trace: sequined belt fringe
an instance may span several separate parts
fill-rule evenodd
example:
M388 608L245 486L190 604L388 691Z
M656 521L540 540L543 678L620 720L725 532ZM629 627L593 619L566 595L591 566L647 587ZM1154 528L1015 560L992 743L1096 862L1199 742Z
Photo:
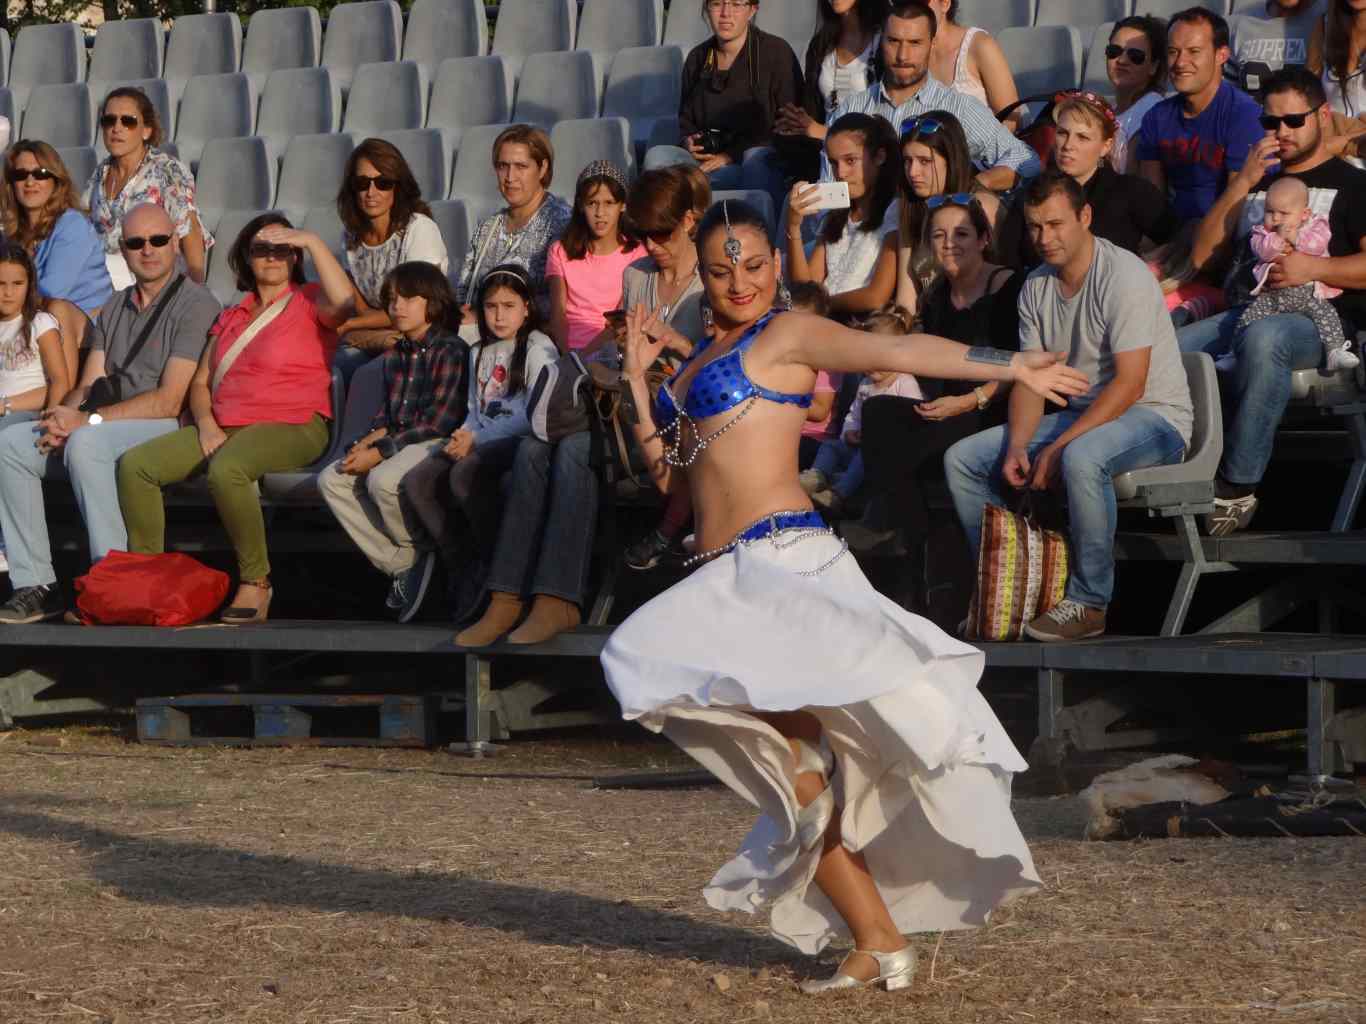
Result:
M779 549L814 537L833 535L832 531L818 512L812 509L774 512L756 520L740 531L732 540L722 547L695 554L683 563L686 569L729 552L739 545L754 543L767 538ZM841 541L840 550L823 564L812 570L797 571L799 576L815 576L825 571L848 552L847 544Z

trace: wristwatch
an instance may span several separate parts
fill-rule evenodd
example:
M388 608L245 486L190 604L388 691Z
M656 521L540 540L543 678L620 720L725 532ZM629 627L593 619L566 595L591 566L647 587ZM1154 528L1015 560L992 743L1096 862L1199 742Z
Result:
M89 414L87 425L98 425L103 422L103 416L97 412Z
M982 387L978 386L973 389L978 411L984 411L990 403L990 398Z

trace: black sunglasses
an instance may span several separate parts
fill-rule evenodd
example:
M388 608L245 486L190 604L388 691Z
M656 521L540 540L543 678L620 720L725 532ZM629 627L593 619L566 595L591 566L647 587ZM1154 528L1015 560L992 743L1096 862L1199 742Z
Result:
M368 190L372 185L380 191L385 192L392 191L396 185L395 179L384 176L372 176L356 174L351 177L351 187L354 192L362 193Z
M11 183L18 183L32 178L38 181L46 181L56 179L57 175L49 169L40 167L33 169L24 169L12 168L6 171L6 179Z
M137 116L129 115L124 115L104 114L100 119L101 128L108 129L112 128L117 124L121 123L124 128L131 129L138 127L140 120Z
M926 116L919 116L903 122L900 131L900 135L903 140L912 134L927 135L936 133L942 129L943 123L934 117Z
M250 259L268 259L287 260L294 255L294 247L283 244L273 244L261 242L253 242L248 249L248 254Z
M974 196L969 193L946 194L934 195L926 198L925 203L929 210L936 210L941 207L948 204L964 207L969 207L974 200Z
M1127 48L1116 44L1108 44L1104 51L1107 59L1112 60L1117 59L1122 55L1126 56L1131 64L1141 65L1147 62L1148 56L1146 52L1140 49L1132 47Z
M1263 113L1258 119L1261 126L1265 131L1272 132L1277 131L1283 122L1290 129L1298 129L1304 126L1307 119L1316 113L1323 104L1319 104L1309 110L1301 113L1284 114L1280 116Z
M138 251L143 249L149 242L153 248L162 248L169 244L172 236L167 234L159 234L143 237L129 237L125 236L122 240L122 246L131 251Z

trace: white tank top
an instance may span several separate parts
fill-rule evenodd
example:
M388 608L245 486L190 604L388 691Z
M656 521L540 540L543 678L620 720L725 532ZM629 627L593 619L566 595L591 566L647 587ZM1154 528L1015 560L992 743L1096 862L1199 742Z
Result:
M867 90L873 83L870 68L880 40L879 34L875 34L865 49L847 64L840 65L833 49L823 58L818 78L818 88L825 104L827 118L840 103L854 94Z
M955 59L953 80L950 84L955 91L975 98L990 108L985 88L981 78L969 70L968 60L973 40L978 34L985 34L985 30L977 27L969 27L965 32Z
M1339 113L1351 117L1356 117L1366 114L1366 74L1359 68L1351 72L1344 81L1339 81L1328 66L1325 65L1321 78L1329 107ZM1324 22L1325 41L1328 28L1326 16Z
M0 322L0 397L12 397L43 386L47 383L37 343L38 337L51 330L60 330L57 321L48 313L40 312L35 316L27 337L22 337L21 325L22 317Z

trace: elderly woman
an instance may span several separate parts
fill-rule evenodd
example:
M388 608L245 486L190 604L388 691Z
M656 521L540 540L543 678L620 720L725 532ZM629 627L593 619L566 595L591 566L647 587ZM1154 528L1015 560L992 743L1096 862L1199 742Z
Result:
M103 243L78 204L69 173L56 150L43 141L19 140L5 156L6 188L1 206L4 233L28 252L36 268L38 293L43 297L43 309L57 320L60 327L69 380L75 381L79 351L91 318L112 294Z
M500 133L492 148L492 158L500 192L508 206L481 221L466 253L457 288L457 298L462 306L462 322L471 329L466 340L473 340L477 318L470 305L486 274L495 267L514 262L527 270L540 315L547 316L550 308L546 270L549 247L562 236L573 214L569 203L547 191L553 176L554 153L545 131L528 125L515 125Z
M119 247L123 217L134 207L146 203L163 206L172 219L187 272L192 279L201 283L205 280L208 251L214 239L203 226L195 202L195 183L189 168L178 159L155 149L163 142L163 131L156 108L143 91L134 87L120 87L109 92L101 106L99 124L108 157L97 166L85 188L83 200L97 232L102 236L110 276L116 289L126 288L134 282Z
M236 597L220 617L227 625L264 622L272 596L264 523L255 483L265 474L300 469L321 457L329 442L331 360L337 344L335 328L351 310L352 284L322 238L293 228L282 214L267 212L247 223L228 254L238 289L247 293L239 304L224 310L216 320L189 390L189 408L194 424L135 447L118 464L119 496L132 552L164 551L163 487L202 473L207 477L209 489L237 555L240 583ZM304 284L302 263L305 250L315 263L321 283Z

